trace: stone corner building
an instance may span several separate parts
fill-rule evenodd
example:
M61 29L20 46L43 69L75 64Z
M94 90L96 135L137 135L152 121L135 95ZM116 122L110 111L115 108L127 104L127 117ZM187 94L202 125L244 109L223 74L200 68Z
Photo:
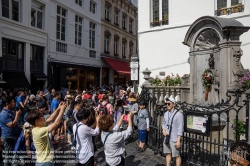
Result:
M137 52L137 44L136 39L137 29L136 25L137 21L137 6L136 2L127 0L105 0L102 4L102 15L101 19L102 23L101 51L102 73L102 84L117 83L124 83L130 80L130 69L129 64L131 55Z

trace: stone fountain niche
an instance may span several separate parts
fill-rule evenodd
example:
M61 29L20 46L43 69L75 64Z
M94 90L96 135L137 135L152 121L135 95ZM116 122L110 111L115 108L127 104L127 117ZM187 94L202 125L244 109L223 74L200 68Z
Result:
M216 104L222 100L220 99L226 99L226 92L230 89L235 89L239 87L238 80L241 77L248 71L244 69L241 63L241 57L243 54L241 47L241 43L239 39L241 34L248 31L250 27L246 27L238 21L231 19L217 17L205 16L196 20L190 27L185 37L184 44L190 47L189 57L190 67L190 96L191 102L201 105L207 105ZM214 83L211 90L208 94L208 101L205 100L205 91L202 82L202 75L205 69L211 70L215 79Z

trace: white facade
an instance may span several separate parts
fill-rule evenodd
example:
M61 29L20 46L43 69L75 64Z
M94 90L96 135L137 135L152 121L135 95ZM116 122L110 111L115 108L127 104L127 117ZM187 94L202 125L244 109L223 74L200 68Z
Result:
M140 84L144 83L143 75L141 72L147 68L152 72L150 77L154 77L164 70L167 75L172 73L181 75L190 73L190 66L188 62L189 54L189 48L182 43L184 40L186 33L193 22L200 17L208 15L211 16L215 16L215 11L217 8L217 0L209 0L205 1L195 0L168 0L168 25L166 25L151 27L150 24L153 20L152 8L153 2L152 0L138 0L138 36L139 46L140 68ZM244 6L244 10L243 12L220 16L220 17L236 19L246 26L250 26L250 0L243 0L241 1ZM241 47L243 51L243 55L241 61L243 64L244 68L250 68L249 59L250 61L250 31L241 36L240 40L242 43ZM162 11L161 5L163 0L159 0L159 20L163 20L161 15ZM227 0L227 7L231 7L231 0Z
M90 12L90 0L82 0L82 7L74 1L64 0L52 0L49 6L48 27L48 37L49 35L48 43L49 47L48 50L48 54L50 57L52 62L56 62L74 64L88 66L99 67L101 66L100 59L100 54L101 32L101 0L92 0L92 2L96 3L95 8L95 13ZM66 10L66 21L65 40L61 40L57 39L57 15L58 17L57 11L57 7L60 7ZM82 22L81 39L81 45L75 44L75 17L76 15L82 18ZM89 44L89 40L90 22L95 23L95 44L94 48L90 48ZM62 51L62 52L56 50L57 42L63 43L67 45L67 52ZM91 50L95 51L96 55L95 58L89 56L90 49Z
M76 0L14 0L16 1L8 0L1 0L0 3L1 10L0 11L0 57L2 57L2 43L3 39L12 40L23 43L24 47L24 72L29 82L31 83L31 73L30 68L31 58L31 45L34 45L43 47L43 72L48 76L47 67L47 62L56 62L61 63L95 67L100 68L101 64L100 59L101 29L101 0L79 0L77 5ZM93 45L90 49L90 40L89 36L90 26L90 22L94 27L94 31L92 35ZM57 19L60 15L60 34L64 33L65 37L58 39L57 34L58 30L57 26L59 25ZM75 33L76 23L78 26L77 32L82 35L77 36L80 42L75 43ZM65 14L57 15L58 7L65 10ZM76 15L82 19L81 23L74 20ZM65 23L62 23L62 16L65 20ZM92 57L89 56L90 52L92 53ZM16 20L12 20L14 16ZM31 16L33 12L34 16Z

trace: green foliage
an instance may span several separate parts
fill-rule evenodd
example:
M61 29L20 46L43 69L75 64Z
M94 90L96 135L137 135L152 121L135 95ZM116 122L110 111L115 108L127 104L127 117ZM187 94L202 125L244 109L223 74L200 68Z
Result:
M234 132L233 133L235 137L238 137L245 134L246 132L246 125L245 121L241 120L236 121L236 118L233 122L232 129L233 127ZM238 132L237 134L236 136L236 132Z

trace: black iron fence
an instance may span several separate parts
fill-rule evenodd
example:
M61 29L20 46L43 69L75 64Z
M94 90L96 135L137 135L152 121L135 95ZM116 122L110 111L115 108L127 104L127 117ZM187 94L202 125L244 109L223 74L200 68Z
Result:
M244 91L238 90L233 91L228 91L226 95L227 97L226 101L223 100L216 105L204 106L189 104L185 102L180 102L176 104L176 109L182 112L184 116L184 124L185 131L183 134L182 141L181 154L184 165L225 166L229 165L231 158L232 144L234 143L247 142L249 133L249 106L250 94L245 94ZM138 100L143 100L148 102L148 109L151 116L150 125L150 132L148 138L148 146L153 150L155 154L159 154L163 155L163 143L164 137L162 133L162 121L166 108L163 101L161 103L157 102L152 92L151 93L148 88L144 87ZM201 132L190 126L190 119L192 122L196 118L205 118L206 120L203 124L204 131ZM241 151L241 155L245 159L248 154L243 154L248 152L246 151Z

